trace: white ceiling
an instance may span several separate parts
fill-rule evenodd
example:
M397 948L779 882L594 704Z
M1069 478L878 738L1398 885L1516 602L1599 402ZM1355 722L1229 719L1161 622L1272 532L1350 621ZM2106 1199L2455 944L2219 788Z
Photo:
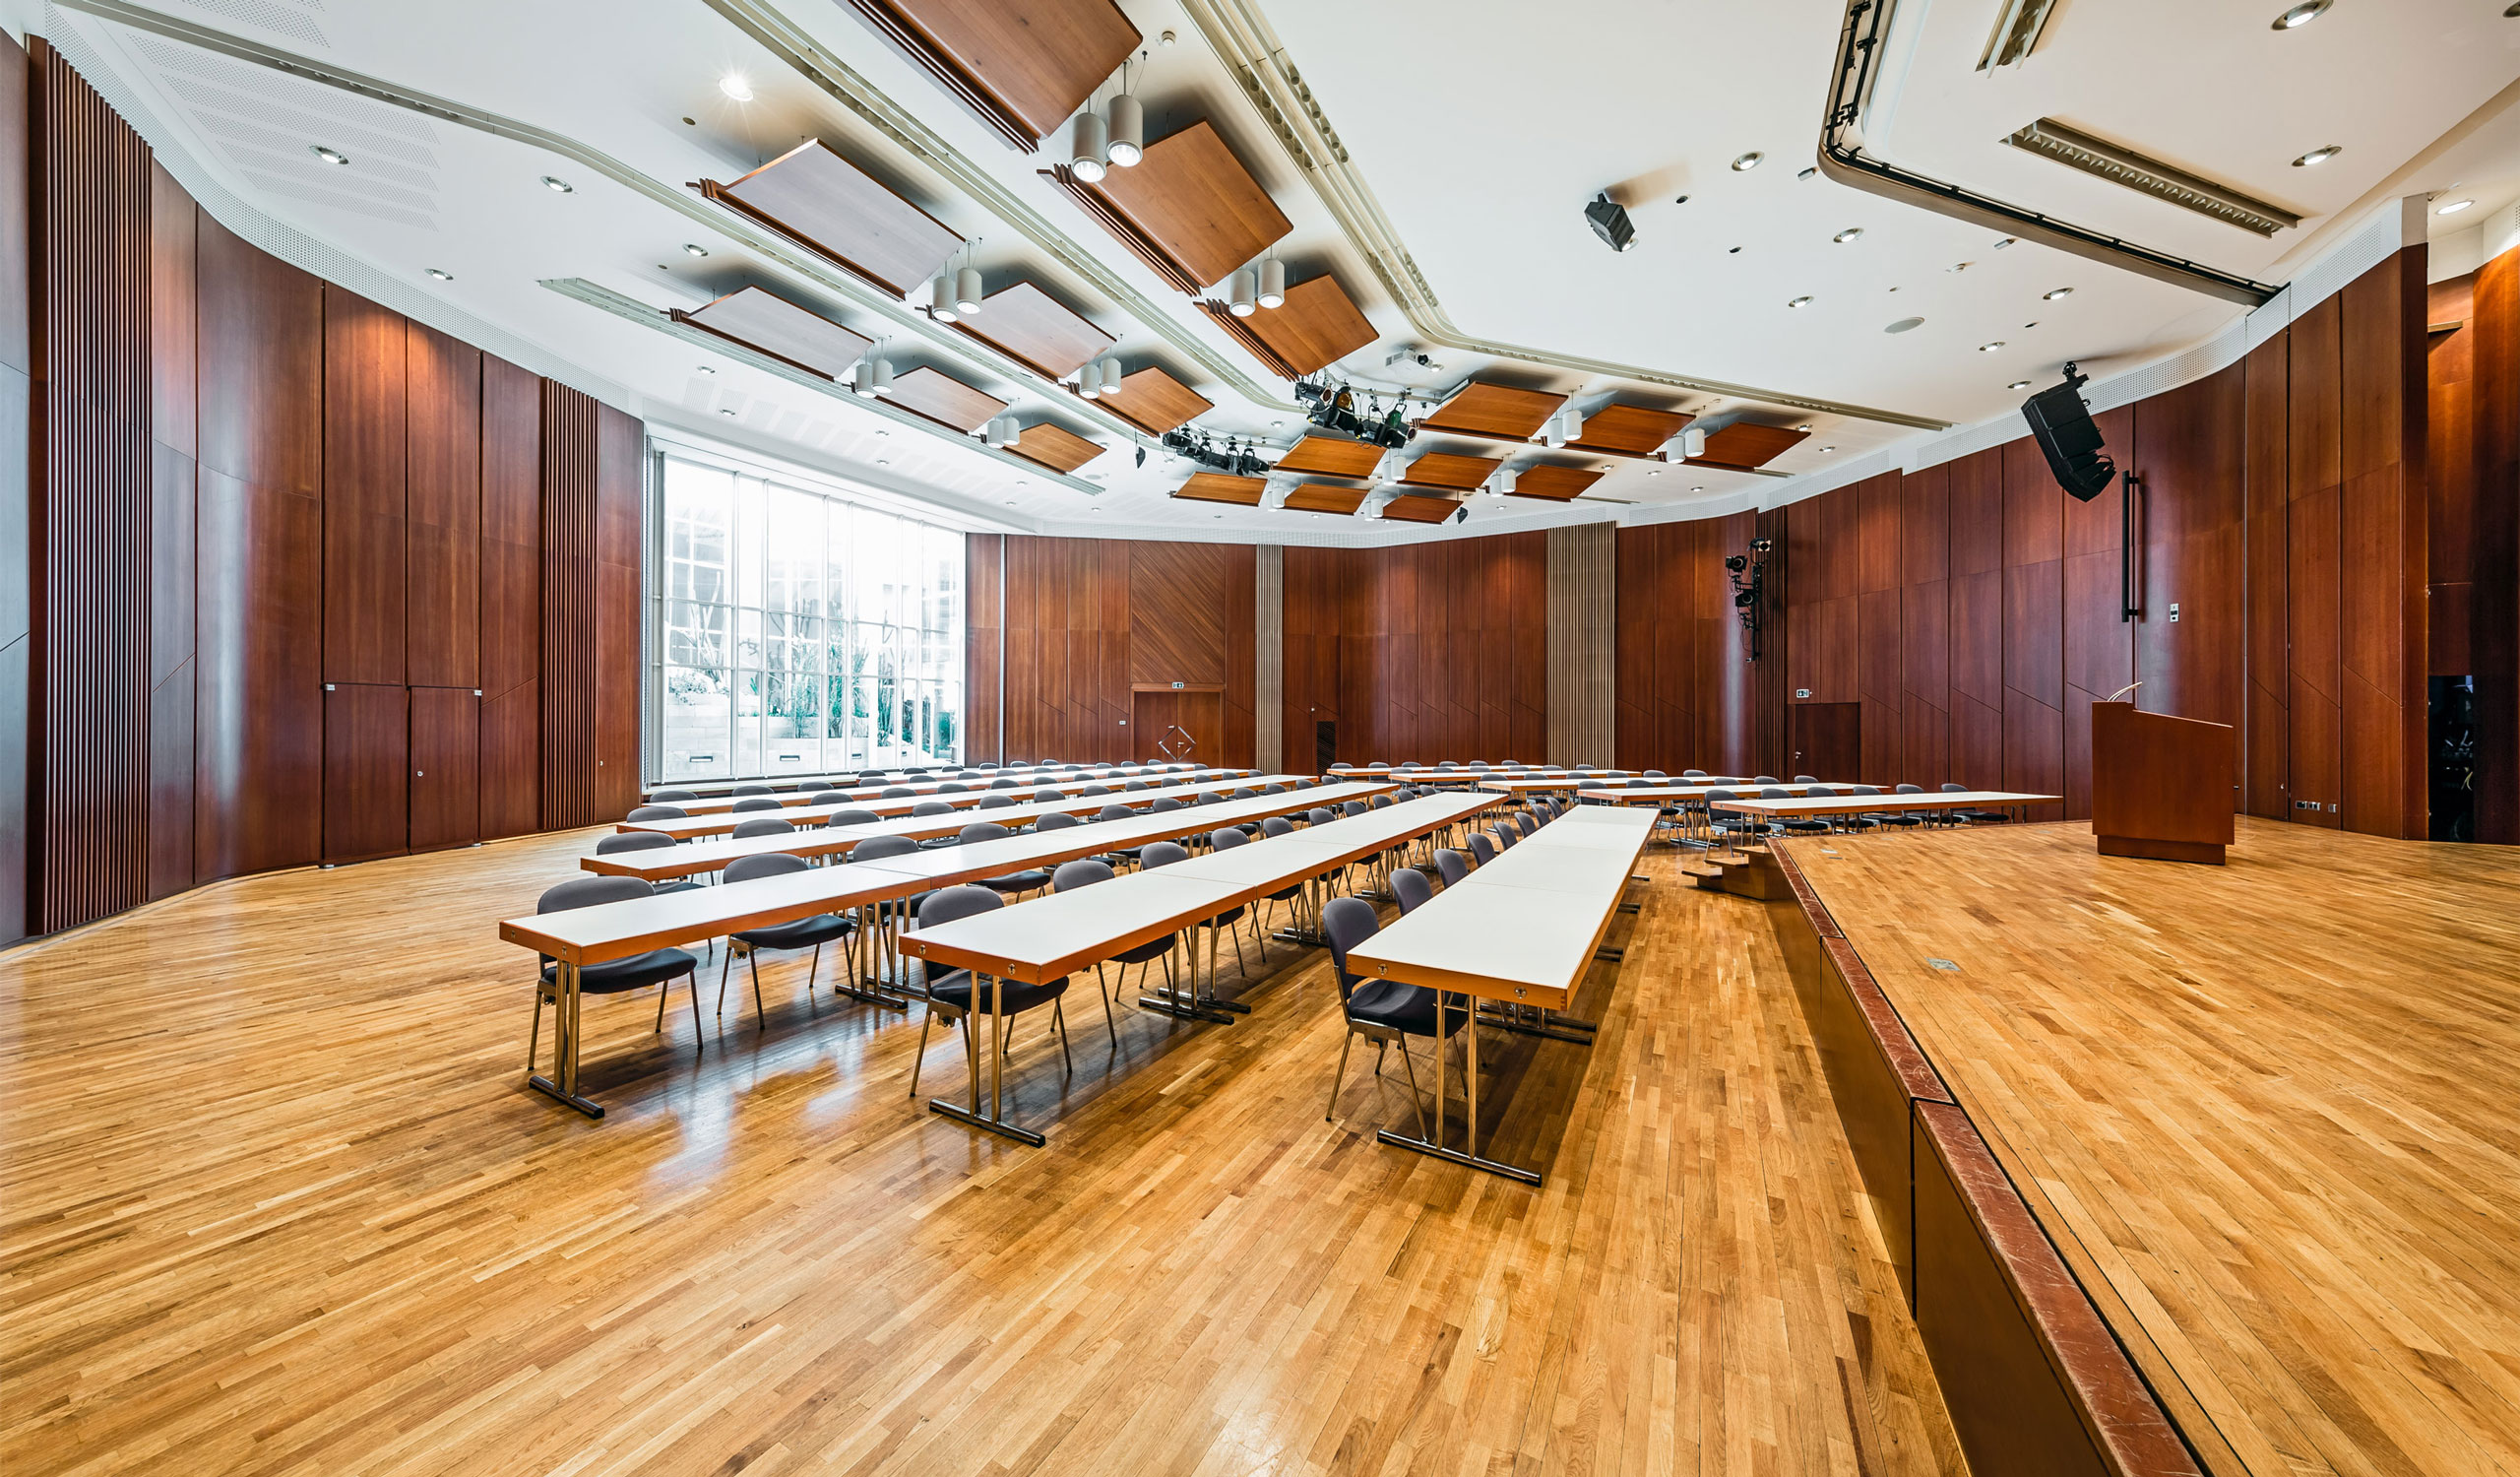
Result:
M30 19L38 31L73 27L214 210L230 198L357 267L363 289L491 348L619 393L637 413L942 506L967 525L1306 541L1380 536L1372 523L1169 502L1189 465L1157 453L1137 469L1125 436L1094 410L697 201L687 181L730 178L815 135L975 238L990 282L1040 281L1115 334L1127 364L1161 363L1219 403L1202 426L1285 446L1300 428L1287 387L1086 218L1021 156L835 0L154 0L157 14L521 124L522 139L405 109L62 8ZM1836 1L1581 0L1536 15L1528 0L1455 0L1439 9L1337 0L1237 0L1266 19L1453 325L1480 340L1959 423L2000 416L2068 357L2106 369L2164 357L2230 325L2235 305L1868 195L1797 172L1812 162L1844 11ZM2484 0L2346 0L2300 32L2271 32L2276 0L2066 0L2029 62L1989 78L1975 72L1993 0L1902 0L1864 142L1890 162L2272 282L2311 261L2382 192L2458 188L2488 213L2520 198L2520 107L2472 118L2520 77L2520 25ZM1417 342L1403 314L1175 0L1119 0L1151 43L1143 83L1153 134L1210 115L1296 225L1281 251L1301 275L1334 270L1385 337L1340 368L1373 384L1440 390L1481 371L1566 392L1815 426L1776 470L1811 474L1922 434L1913 428L1437 350L1438 370L1385 368L1385 350ZM588 304L587 295L688 308L747 283L771 287L890 343L896 369L929 361L1115 449L1084 470L1098 496L727 353ZM2265 240L2001 146L2000 137L2041 115L2075 124L2304 214L2302 228ZM1792 490L1774 480L1621 462L1575 509L1480 497L1465 534L1693 501L1714 510ZM860 100L917 138L924 160L731 24L748 6L862 80ZM1613 255L1583 225L1582 205L1603 188L1631 206L1641 243ZM748 78L756 98L735 104L716 85L729 71ZM2330 142L2345 152L2313 171L2288 161ZM307 154L319 142L352 157L337 169Z

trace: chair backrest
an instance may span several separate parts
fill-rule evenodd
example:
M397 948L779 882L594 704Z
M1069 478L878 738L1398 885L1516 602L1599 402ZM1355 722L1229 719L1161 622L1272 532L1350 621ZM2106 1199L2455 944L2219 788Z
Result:
M1856 796L1875 796L1882 793L1877 787L1865 785L1857 785L1852 787L1850 793Z
M1390 806L1395 803L1391 795L1386 793L1373 796L1367 802L1368 808L1382 808Z
M1292 834L1293 827L1292 822L1285 816L1271 816L1263 819L1260 824L1263 835L1274 838Z
M1359 980L1348 971L1347 960L1350 949L1378 932L1379 921L1372 905L1359 898L1348 896L1332 899L1322 910L1322 927L1332 952L1343 1002L1347 999Z
M1352 800L1344 803L1342 808L1345 814L1349 816L1362 815L1368 812L1371 807L1362 800Z
M1692 780L1709 778L1708 772L1696 769L1688 769L1683 771L1683 778Z
M626 818L631 821L641 821L679 818L684 818L688 812L678 806L667 804L644 804L630 809Z
M1389 875L1388 884L1404 915L1431 898L1432 888L1425 875L1415 867L1394 869Z
M950 794L969 793L974 787L962 783L949 781L938 785L934 793L941 794Z
M722 872L723 882L735 883L761 877L809 870L810 865L806 858L787 853L772 853L738 858L728 863Z
M1063 791L1052 788L1037 789L1030 799L1036 803L1045 803L1056 802L1067 798Z
M918 792L911 787L895 785L884 788L880 793L879 799L889 799L910 798L915 796Z
M991 790L1007 790L1017 788L1020 782L1010 776L1000 776L990 780L987 788Z
M791 834L796 829L789 821L774 816L761 816L738 822L731 833L733 839L741 840L770 835Z
M604 836L598 840L596 850L597 855L600 855L674 846L674 838L661 832L622 832Z
M1237 800L1243 800L1257 798L1258 792L1248 787L1238 787L1230 792L1230 799Z
M1599 779L1584 779L1577 782L1577 790L1596 790L1607 788L1608 782Z
M1520 838L1519 828L1509 823L1494 826L1490 833L1494 837L1499 850L1510 849Z
M861 808L849 808L834 812L825 822L826 826L839 827L879 823L881 819L874 811Z
M1658 769L1649 769L1642 772L1645 779L1659 782L1668 779L1667 773Z
M1436 767L1443 770L1451 770L1460 767L1456 762L1447 760L1448 761L1439 761Z
M928 817L953 813L956 807L945 802L925 799L914 803L909 812L912 817Z
M1079 817L1074 814L1066 812L1051 812L1040 817L1035 826L1036 831L1049 831L1073 827L1082 823Z
M1091 798L1110 795L1115 792L1108 786L1101 784L1087 784L1078 792L1081 796Z
M1145 792L1152 788L1146 781L1133 779L1124 783L1120 788L1123 793L1132 792Z
M1014 797L1000 793L985 794L977 801L974 808L980 809L1012 807L1017 802Z
M1225 798L1222 794L1210 791L1202 791L1197 793L1193 803L1202 805L1224 803Z
M1111 821L1131 818L1136 812L1124 803L1112 803L1102 807L1097 816L1098 821Z
M991 889L975 884L962 884L930 892L919 904L915 918L919 927L933 927L1003 907L1004 899Z
M1447 886L1463 880L1469 872L1469 862L1459 851L1448 848L1437 849L1434 855L1435 864Z
M1762 775L1754 777L1753 783L1764 785L1773 785L1779 783L1776 777Z
M1154 813L1169 813L1186 807L1187 803L1177 797L1162 797L1153 802L1149 809Z
M959 843L967 845L1003 839L1011 834L1004 825L993 822L974 822L963 827L959 834Z
M1575 767L1578 772L1588 772L1594 770L1595 766L1588 764L1579 764Z
M1265 796L1287 794L1290 787L1282 783L1272 783L1261 788L1260 794Z
M1707 802L1732 801L1739 799L1737 793L1730 789L1714 788L1708 790L1706 798Z
M676 788L674 789L661 789L652 793L649 798L653 802L668 802L694 800L699 798L696 791Z
M1173 841L1148 843L1140 852L1141 868L1152 868L1171 865L1188 859L1188 851Z
M653 890L648 882L638 878L623 876L595 876L580 878L558 884L543 891L537 899L536 913L549 913L649 896Z
M1922 787L1913 784L1901 784L1896 786L1895 793L1902 794L1924 794ZM1965 793L1965 787L1945 784L1943 788L1947 792L1960 792Z
M1493 861L1497 853L1497 848L1488 834L1484 832L1473 832L1469 838L1473 855L1479 864L1482 866Z
M1223 851L1248 844L1250 837L1236 827L1224 827L1210 833L1209 840L1212 851Z
M1541 821L1528 810L1512 817L1512 821L1520 830L1524 837L1528 837L1540 829Z
M748 813L764 811L777 811L785 808L778 799L757 795L735 800L732 803L730 813Z
M841 803L849 798L845 791L827 788L818 788L806 794L805 804L816 806Z
M868 862L915 853L919 849L916 841L909 837L894 835L869 837L855 844L847 855L849 861L853 863Z
M775 792L766 784L752 783L733 785L729 793L734 796L743 797L769 796Z
M1052 873L1051 888L1053 892L1064 892L1078 887L1110 880L1114 875L1112 867L1106 863L1093 859L1081 859L1060 865Z
M1319 825L1337 818L1332 810L1325 807L1314 807L1306 812L1306 822L1311 825Z
M1783 788L1772 786L1761 788L1758 798L1765 800L1784 800L1793 798L1789 791Z

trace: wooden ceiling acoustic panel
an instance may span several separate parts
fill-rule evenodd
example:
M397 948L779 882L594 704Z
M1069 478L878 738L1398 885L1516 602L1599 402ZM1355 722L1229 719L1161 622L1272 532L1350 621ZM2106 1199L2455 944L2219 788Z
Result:
M1593 469L1544 463L1517 471L1511 495L1563 502L1574 499L1600 480L1603 474Z
M1687 464L1743 470L1756 470L1804 440L1809 433L1792 428L1745 422L1736 422L1708 433L1703 454L1686 460Z
M1400 495L1383 504L1380 515L1383 519L1430 524L1440 523L1452 517L1462 504L1455 498L1421 495Z
M1473 381L1421 421L1418 428L1498 439L1530 440L1566 401L1565 395Z
M1267 489L1265 480L1203 472L1194 475L1171 495L1175 498L1258 506Z
M1209 299L1201 304L1214 320L1272 369L1290 380L1311 374L1375 341L1375 330L1333 277L1323 275L1290 287L1280 308L1258 309L1248 316L1235 317L1228 304Z
M1365 443L1319 435L1308 434L1275 464L1275 470L1357 479L1369 477L1385 455L1384 448Z
M963 244L960 235L818 141L809 141L728 184L703 179L696 186L705 198L755 220L894 295L906 298Z
M835 381L872 345L870 339L757 287L747 287L693 311L672 310L673 319Z
M1143 37L1112 0L850 0L856 10L992 126L1028 154L1062 125L1138 47Z
M1008 404L930 366L920 366L895 376L889 399L891 404L968 435L1004 411Z
M1108 169L1101 182L1078 181L1063 165L1042 172L1078 199L1093 216L1176 289L1193 294L1226 279L1292 231L1292 224L1208 121L1203 119L1147 146L1137 166Z
M1580 438L1568 442L1569 449L1632 457L1650 457L1694 418L1683 413L1659 411L1613 403L1584 416Z
M1074 373L1088 360L1105 352L1115 339L1031 282L1018 282L982 297L980 313L959 317L955 325L965 334L986 344L1054 382Z
M1364 491L1316 483L1302 483L1290 490L1282 503L1284 510L1348 516L1357 512L1367 495Z
M1403 471L1399 481L1416 485L1430 486L1459 491L1474 489L1485 482L1500 465L1500 459L1442 453L1426 453L1408 465Z
M1102 445L1052 423L1044 422L1026 427L1011 448L1014 453L1061 475L1071 474L1100 456L1103 449Z
M1158 436L1214 409L1214 404L1187 387L1160 367L1152 365L1124 375L1117 394L1105 390L1099 404L1149 434Z

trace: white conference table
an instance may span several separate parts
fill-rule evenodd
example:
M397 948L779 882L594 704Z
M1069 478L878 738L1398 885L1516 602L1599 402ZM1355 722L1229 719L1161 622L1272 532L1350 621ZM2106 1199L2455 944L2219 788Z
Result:
M1436 989L1439 1020L1445 993L1548 1009L1564 1008L1580 986L1617 910L1656 818L1652 813L1623 808L1580 807L1567 812L1348 952L1351 973ZM1475 1009L1467 1031L1466 1131L1460 1150L1445 1144L1445 1052L1437 1042L1437 1099L1432 1141L1381 1128L1377 1140L1535 1186L1543 1182L1539 1172L1487 1158L1478 1151L1478 1026Z
M707 799L731 797L737 786L758 784L771 787L774 795L790 791L861 786L865 776L874 775L881 784L928 782L961 778L969 784L976 775L980 783L1002 776L1021 777L1069 775L1082 772L1118 773L1133 777L1195 766L1186 761L1164 763L1098 764L1070 766L1066 763L986 767L953 764L930 765L923 769L861 769L818 774L767 776L742 780L669 782L646 787L642 794L652 796L661 791L687 791Z
M895 796L890 800L943 799L960 804L959 796L994 793L1026 793L1040 789L1058 788L1071 791L1092 784L1121 784L1136 780L1209 778L1224 780L1252 773L1247 769L1192 767L1164 773L1079 772L1060 771L1032 776L992 776L977 780L936 777L915 781L896 781L874 786L833 787L759 796L728 796L690 800L651 800L645 803L673 805L691 816L727 813L744 800L772 800L783 807L807 807L811 796L837 793L855 803L886 800L887 790L907 790L909 797ZM992 779L1015 778L1014 785L992 786Z
M1821 819L1848 814L1997 808L2018 812L2036 804L2063 803L2061 796L1990 791L1819 797L1785 800L1740 799L1711 802L1711 808L1778 820L1808 817Z
M806 805L801 799L777 810L766 809L737 813L728 808L677 817L616 822L617 831L653 830L682 840L729 832L744 820L760 817L784 819L796 824L819 824L846 810L865 810L881 817L907 815L922 803L939 802L960 810L974 809L989 795L1015 797L1021 804L1043 791L1084 799L1110 799L1151 794L1156 784L1150 779L1148 791L1123 791L1118 781L1090 779L1035 783L1008 789L938 793L932 789L910 796L851 795L842 801ZM1228 790L1255 782L1251 771L1203 771L1165 777L1166 789L1187 785L1196 790ZM1099 788L1110 791L1109 797L1087 797L1085 791Z

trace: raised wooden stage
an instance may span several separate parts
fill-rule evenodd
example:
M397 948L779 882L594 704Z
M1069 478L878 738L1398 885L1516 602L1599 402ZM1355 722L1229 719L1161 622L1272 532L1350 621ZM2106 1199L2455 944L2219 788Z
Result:
M2205 1471L2226 1477L2302 1473L2520 1473L2520 850L2386 841L2243 818L2226 868L2099 857L2087 823L2008 827L1944 836L1800 839L1778 848L1801 881L1801 902L1773 905L1841 1112L1912 1296L1964 1439L2027 1419L2029 1394L1987 1411L1946 1365L1989 1352L1958 1346L1947 1301L1971 1273L1946 1203L1979 1136ZM2105 1340L2033 1354L2068 1366L2067 1401L2112 1402ZM2169 1453L2124 1404L2078 1414L2131 1450ZM2012 1292L2070 1314L2071 1283ZM1908 1155L1907 1215L1894 1202L1901 1149ZM1896 1014L1865 1013L1867 976ZM1902 1061L1901 1022L1923 1057Z

